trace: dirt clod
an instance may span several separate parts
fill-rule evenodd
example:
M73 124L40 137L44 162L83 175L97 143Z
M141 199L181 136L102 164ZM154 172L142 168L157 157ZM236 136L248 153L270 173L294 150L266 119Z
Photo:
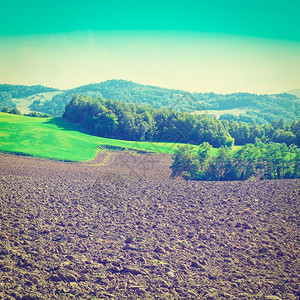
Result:
M90 163L66 163L0 154L0 299L211 299L249 299L290 300L299 299L299 264L300 260L299 239L299 180L279 180L227 182L189 182L169 179L171 159L170 155L138 154L142 164L135 173L136 156L125 152L114 152L114 158L106 165L101 164L101 155Z

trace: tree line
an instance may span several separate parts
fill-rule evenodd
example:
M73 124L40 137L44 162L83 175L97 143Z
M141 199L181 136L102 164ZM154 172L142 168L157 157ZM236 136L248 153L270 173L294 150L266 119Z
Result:
M18 115L22 115L30 117L35 117L46 118L51 117L51 115L38 112L31 112L23 114L22 114L20 110L16 108L11 108L5 107L0 111L2 112L12 114Z
M223 95L221 94L207 93L205 94L193 93L197 101L201 101L203 107L202 110L225 110L239 108L246 108L249 110L244 114L240 114L238 117L231 114L225 114L220 118L232 118L237 121L240 120L249 124L255 122L259 124L262 124L266 122L277 121L282 118L285 120L290 122L299 119L300 115L300 102L297 96L285 93L268 95L270 94L261 95L246 93L236 93Z
M23 98L40 93L56 91L58 91L58 89L53 88L40 85L27 86L25 85L16 85L4 84L0 84L0 93L6 93L12 97L13 98Z
M122 80L109 80L100 83L84 85L64 92L53 97L52 100L41 103L35 102L32 108L34 110L47 113L58 116L62 116L66 105L74 95L86 95L94 97L102 97L106 99L118 100L125 103L144 104L149 104L156 109L165 108L174 109L178 111L184 111L190 113L194 111L225 110L239 108L245 108L248 110L246 114L242 114L236 119L249 124L256 123L261 124L282 118L289 122L300 119L300 102L297 96L288 94L261 95L246 93L219 94L211 93L191 93L181 90L169 89L147 85L138 84L130 81Z
M291 123L287 123L282 120L260 125L256 123L249 124L232 120L219 120L211 118L206 115L192 115L187 113L165 108L156 109L148 105L126 104L120 101L106 100L102 98L96 98L80 95L82 96L74 96L71 101L67 104L63 117L69 121L79 123L90 133L98 136L141 141L156 141L190 143L198 145L205 141L216 147L226 146L229 147L233 145L233 141L237 145L244 145L247 143L254 143L259 140L265 143L273 142L286 143L288 146L294 144L300 147L300 121L294 121Z
M12 98L24 98L33 95L41 93L48 92L57 91L58 89L48 87L40 85L29 86L23 85L0 84L0 111L4 108L10 108L8 109L16 108L16 104L12 101Z
M244 122L239 122L232 120L231 121L225 120L221 120L224 127L235 140L235 145L244 145L247 143L255 143L256 140L260 140L266 143L270 142L285 143L288 145L295 144L299 147L300 145L300 121L295 121L288 123L281 119L278 121L272 121L269 123L264 123L260 125L256 123L248 124Z
M293 145L288 146L284 143L272 143L267 144L260 142L253 144L247 144L237 151L233 151L225 147L219 148L217 156L211 156L212 147L209 143L205 142L199 145L197 153L190 145L179 146L176 150L173 156L174 160L171 167L172 171L171 177L181 176L187 180L211 180L215 181L232 180L265 179L300 178L300 150L297 146Z
M142 141L160 141L188 143L197 145L205 141L216 147L233 145L233 139L235 145L244 145L248 143L254 143L259 140L265 143L274 142L300 146L300 121L295 121L288 123L282 119L278 121L273 121L259 125L255 122L250 124L230 118L224 118L220 120L203 115L192 115L187 113L165 108L157 109L151 107L150 105L126 104L120 101L105 100L101 97L96 98L88 96L74 96L65 109L64 118L73 122L80 123L89 133L100 136L123 139ZM30 112L25 116L38 117L50 117L50 115L37 112ZM1 111L9 113L22 114L17 108L9 108L5 107Z
M120 101L106 100L102 98L94 98L87 96L75 96L66 106L63 118L72 122L78 123L90 133L98 136L129 140L144 141L170 142L201 144L205 140L215 147L225 146L230 147L233 145L233 139L223 125L221 121L202 115L193 115L164 108L160 109L155 109L148 105L142 105L126 104Z

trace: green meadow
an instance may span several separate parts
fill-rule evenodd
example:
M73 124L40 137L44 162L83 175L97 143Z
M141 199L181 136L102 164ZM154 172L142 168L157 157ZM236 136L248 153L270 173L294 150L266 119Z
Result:
M18 109L23 113L28 113L32 110L30 110L30 105L36 100L38 100L43 103L44 102L48 100L50 100L55 96L62 93L62 91L55 91L53 92L48 92L31 95L27 97L21 98L12 98L12 101L16 104Z
M176 147L180 143L165 143L143 142L130 141L113 139L99 137L87 134L79 127L72 123L67 122L60 118L38 118L15 115L3 113L0 113L0 151L5 152L59 160L76 161L85 161L93 159L101 147L119 147L129 149L160 153L173 153ZM218 150L214 149L214 154Z

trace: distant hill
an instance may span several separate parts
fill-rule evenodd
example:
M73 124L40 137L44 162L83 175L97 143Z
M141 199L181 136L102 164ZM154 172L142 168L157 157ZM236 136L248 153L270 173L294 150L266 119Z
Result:
M180 90L168 89L154 86L138 84L131 81L119 80L110 80L100 83L81 86L77 88L69 90L59 95L55 96L51 100L39 105L33 105L31 109L60 116L64 113L65 106L72 98L75 95L88 95L96 97L102 97L106 99L119 100L126 103L150 104L153 108L160 108L165 107L188 112L199 112L217 116L222 115L229 119L237 118L237 120L244 121L248 123L255 121L258 123L268 122L282 118L287 121L299 120L300 114L300 100L294 95L289 94L263 95L259 95L247 93L237 93L224 95L212 93L191 93Z
M41 104L43 103L50 100L56 95L63 93L63 91L58 91L60 90L56 91L50 91L36 94L21 98L12 98L12 100L17 106L19 110L23 113L29 113L34 102L35 103Z
M119 80L109 80L104 82L93 84L84 85L67 91L62 94L53 97L52 100L41 105L33 105L32 109L43 112L47 112L53 115L62 115L66 104L71 100L74 95L86 95L94 97L102 97L106 99L117 100L127 103L148 104L155 108L159 108L163 107L174 108L185 110L183 106L187 106L187 101L184 101L183 97L191 94L187 92L177 90L173 90L147 85L138 84L131 81Z
M291 94L297 96L299 99L300 97L300 89L297 89L289 91L286 93Z
M27 98L33 95L38 95L36 94L42 93L58 91L58 89L48 87L40 85L29 86L23 85L0 84L0 111L5 107L9 108L13 108L17 106L16 103L20 103L20 99Z
M161 108L165 107L187 112L192 113L206 113L212 116L233 120L242 121L249 123L255 122L260 123L283 119L288 122L300 119L300 101L297 96L287 93L268 95L261 95L246 93L221 94L209 93L192 93L185 91L140 84L124 80L109 80L104 82L85 85L72 89L55 93L50 96L50 92L57 91L56 88L48 92L47 96L41 102L40 99L33 100L30 106L31 110L50 114L56 116L62 116L66 105L74 95L88 95L94 97L102 97L106 99L117 100L127 103L148 104L155 108ZM52 99L46 101L47 97Z

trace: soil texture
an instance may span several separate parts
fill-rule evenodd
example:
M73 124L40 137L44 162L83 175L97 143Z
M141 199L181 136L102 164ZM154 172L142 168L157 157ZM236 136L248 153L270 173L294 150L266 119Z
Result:
M128 153L115 151L100 152L93 162L72 163L60 162L0 154L0 299L229 299L267 299L271 300L286 299L293 300L300 299L299 280L300 243L299 226L299 208L300 180L247 181L221 182L190 182L169 179L172 160L169 155Z

